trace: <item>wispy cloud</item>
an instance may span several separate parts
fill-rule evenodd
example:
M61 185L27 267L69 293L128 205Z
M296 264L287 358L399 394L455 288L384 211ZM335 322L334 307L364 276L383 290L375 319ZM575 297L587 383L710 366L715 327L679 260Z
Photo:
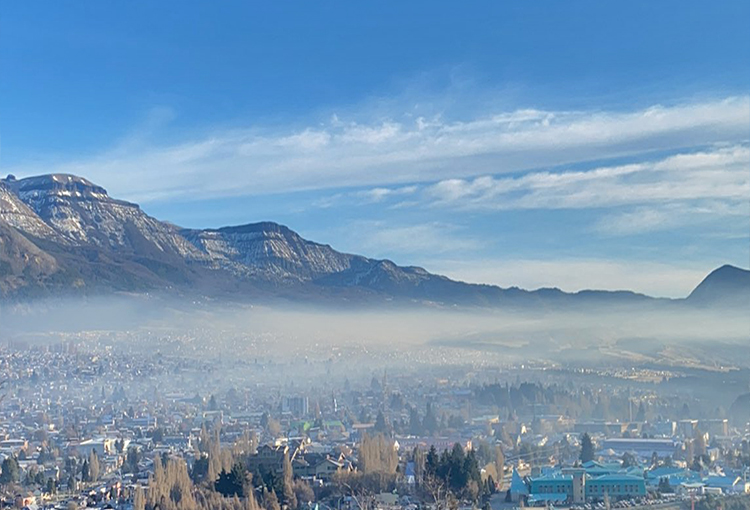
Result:
M747 140L747 126L750 121L750 96L650 108L634 111L546 111L530 109L494 113L467 120L451 120L437 114L427 119L395 111L375 122L361 122L354 111L346 114L351 118L332 117L328 122L284 131L258 127L212 132L205 136L166 146L149 144L145 138L134 135L111 149L90 158L27 164L5 169L20 176L53 172L81 174L110 189L115 195L144 202L170 199L209 198L348 187L377 187L370 200L382 195L395 185L443 181L436 189L447 200L497 191L498 186L520 185L516 181L476 180L475 176L499 174L619 156L640 154L654 150L671 150L723 142L735 144ZM554 179L601 182L588 173L579 175L535 175L537 189L559 186ZM587 197L571 195L564 200L585 202ZM628 166L611 171L629 173Z
M530 172L518 177L504 177L484 176L471 179L450 179L441 181L427 188L426 194L435 204L470 209L566 209L604 207L671 201L709 199L745 200L750 194L750 175L746 172L750 161L750 149L744 144L698 152L679 154L656 161L597 168L579 171L543 172Z
M401 263L417 254L419 260L423 260L426 254L430 256L451 254L456 255L472 255L483 246L481 242L460 226L446 222L429 222L410 225L394 224L390 222L361 220L347 223L343 228L346 232L346 245L344 248L378 258L388 258L398 254Z
M327 208L337 206L344 206L378 204L388 200L398 199L403 200L404 198L414 194L420 189L418 185L408 185L410 186L390 187L377 187L366 189L347 192L340 192L317 199L313 202L313 206L323 208Z
M674 229L687 226L700 230L705 236L726 238L748 238L747 227L747 218L750 218L750 203L741 200L725 202L713 200L700 200L687 203L682 202L659 205L640 206L623 210L614 211L599 218L593 226L593 230L602 235L610 236L633 235Z
M730 217L747 217L750 211L747 199L750 194L750 146L740 144L679 153L656 160L580 170L530 171L517 176L481 176L470 179L445 179L435 183L393 188L382 187L336 194L321 200L324 205L354 205L370 202L361 200L368 196L376 197L378 202L388 201L388 207L444 208L460 212L547 209L595 209L593 231L608 235L628 235L669 229L688 224L699 225ZM735 235L725 229L725 235ZM401 199L408 194L408 200Z

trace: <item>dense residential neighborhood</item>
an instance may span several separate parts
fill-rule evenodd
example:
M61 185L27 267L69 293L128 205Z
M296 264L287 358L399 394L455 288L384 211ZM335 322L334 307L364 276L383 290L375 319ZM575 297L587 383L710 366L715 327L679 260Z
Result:
M426 363L419 369L382 368L374 353L371 372L359 374L331 364L325 353L285 362L281 358L252 361L213 372L211 356L193 358L174 353L153 356L88 337L47 345L9 345L1 351L2 400L0 404L0 481L5 505L27 507L144 509L261 506L268 510L312 507L359 510L379 508L565 506L624 506L667 505L712 496L734 496L750 492L748 428L736 420L704 413L700 400L692 402L662 389L668 379L678 379L678 372L610 369L593 371L544 366L505 366L474 362L452 365ZM301 369L327 371L330 379L323 384L298 385L290 375ZM247 386L220 386L218 382L232 380L245 369ZM270 377L268 366L279 378Z

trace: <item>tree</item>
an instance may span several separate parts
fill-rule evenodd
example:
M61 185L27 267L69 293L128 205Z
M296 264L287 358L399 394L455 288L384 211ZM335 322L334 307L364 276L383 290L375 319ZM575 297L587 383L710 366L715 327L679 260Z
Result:
M160 428L155 428L152 433L151 439L152 438L153 443L161 443L163 440L164 433L162 429Z
M415 407L409 407L409 434L417 436L422 434L423 430L422 428L422 424L420 420L419 415Z
M595 455L593 443L589 434L584 432L581 437L581 447L580 460L584 463L594 460Z
M627 468L636 466L637 464L635 457L631 453L627 452L622 456L622 460L621 467L623 468Z
M646 413L644 405L642 401L641 400L636 416L635 421L640 422L645 422L646 420Z
M428 402L427 404L425 416L423 420L423 429L430 435L435 434L438 430L438 423L437 418L434 412L432 404Z
M135 488L135 492L133 498L133 510L145 510L146 502L144 492L142 487L139 485Z
M0 477L0 484L5 485L18 482L20 478L20 471L19 466L17 460L14 456L10 456L5 459L2 463Z
M236 462L229 472L223 470L219 475L214 485L215 490L226 497L235 496L245 496L251 492L251 479L246 469L242 463Z
M428 475L435 475L437 471L439 463L439 456L436 449L434 445L432 445L429 450L426 456L425 463L425 473Z
M429 495L439 509L443 509L453 496L460 496L475 501L479 496L490 493L487 483L483 482L476 453L472 449L465 453L461 445L456 443L451 450L445 450L439 455L434 447L428 451L425 461L424 474L421 488ZM495 471L494 464L490 463L491 471ZM494 489L494 480L492 484Z
M382 410L378 412L376 420L374 427L374 430L379 433L383 433L384 434L388 432L388 425Z
M282 482L283 486L282 497L282 502L287 508L294 509L297 507L297 500L293 484L293 470L288 453L285 453L283 460L283 473Z
M315 496L314 492L310 486L305 482L301 480L296 480L294 483L294 491L295 495L298 505L305 503L310 503L315 500Z
M67 487L69 492L73 492L77 490L77 482L75 476L71 474L68 478L67 483Z
M702 456L706 454L706 447L705 436L703 432L696 428L694 435L693 447L694 455L698 456Z
M97 454L93 449L89 457L88 463L89 473L89 478L91 482L95 482L99 479L100 471L100 466Z
M659 463L659 459L658 454L656 451L653 451L651 457L651 467L654 468L658 467Z
M275 491L272 490L269 494L268 490L264 492L264 504L265 510L281 510L281 508L277 497Z
M202 481L207 477L209 469L209 460L208 455L204 454L194 460L191 472L191 478L194 483L198 483Z
M672 487L671 486L667 477L663 477L659 479L658 486L658 491L663 494L668 493L672 493L673 491Z
M82 465L81 468L81 480L84 484L91 481L90 476L90 471L88 461L84 460Z
M137 474L139 469L140 457L140 453L137 447L132 446L128 449L127 453L124 467L126 472Z
M504 468L505 458L504 453L500 445L496 445L495 450L495 463L498 482L502 489L502 484L504 477Z
M386 438L381 434L371 437L365 433L358 447L359 457L359 466L361 471L366 474L378 472L387 473L395 473L398 463L398 455L392 440Z

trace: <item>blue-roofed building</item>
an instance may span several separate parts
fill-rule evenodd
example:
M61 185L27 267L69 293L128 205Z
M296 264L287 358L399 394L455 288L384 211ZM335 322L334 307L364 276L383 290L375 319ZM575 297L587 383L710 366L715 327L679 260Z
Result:
M646 496L646 486L644 478L625 474L609 474L586 480L586 495L587 499L602 499L604 494L608 494L610 498L621 499Z
M509 490L510 492L511 500L516 503L525 498L529 495L529 489L527 485L515 469L514 469L512 473L511 482Z
M692 483L701 482L700 474L686 468L661 466L660 467L646 471L647 485L654 488L658 487L659 483L661 479L666 479L673 490L675 490L684 483Z
M558 502L579 503L585 500L600 500L607 496L613 499L629 499L646 495L646 481L642 475L637 476L622 468L617 472L613 466L606 466L595 463L588 463L582 468L563 468L529 480L529 502L544 502L551 501Z
M568 474L563 474L559 472L556 474L537 477L530 480L530 499L540 500L541 496L549 494L566 494L571 500L573 493L573 476Z
M741 494L750 492L750 484L738 476L710 475L703 479L703 482L706 487L715 488L719 488L725 494Z
M552 493L550 494L531 494L528 499L528 503L531 505L535 505L539 503L550 503L563 504L570 500L570 495L563 493L558 494Z

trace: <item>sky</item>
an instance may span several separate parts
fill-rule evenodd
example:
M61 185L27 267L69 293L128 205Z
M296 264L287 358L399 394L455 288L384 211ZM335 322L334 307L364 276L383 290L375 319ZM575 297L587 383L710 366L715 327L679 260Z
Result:
M750 42L746 28L750 3L742 0L711 3L694 1L376 2L37 1L5 2L0 8L0 174L23 176L60 172L81 175L106 188L112 196L138 202L148 214L186 227L215 227L269 220L283 223L305 237L346 251L420 267L466 281L525 287L630 289L658 296L685 296L711 269L727 264L750 266Z

